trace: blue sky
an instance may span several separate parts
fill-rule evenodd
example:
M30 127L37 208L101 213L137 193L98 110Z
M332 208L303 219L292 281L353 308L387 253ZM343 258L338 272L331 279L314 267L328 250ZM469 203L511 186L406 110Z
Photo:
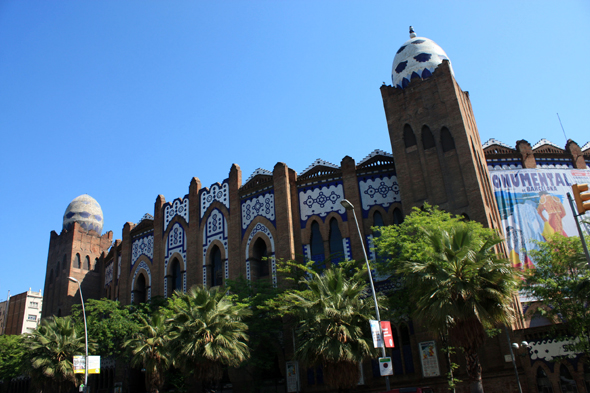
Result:
M0 300L11 294L43 288L50 230L61 231L63 213L71 200L87 192L101 204L105 219L104 231L111 230L120 239L124 222L137 222L147 212L151 213L158 193L170 200L186 195L191 178L197 176L205 187L226 178L233 163L240 165L244 182L257 167L271 170L279 160L300 173L318 157L338 165L347 154L358 162L375 149L391 151L379 88L383 82L391 85L391 67L395 52L408 38L408 25L413 25L418 35L433 39L448 53L461 89L469 91L482 141L493 137L513 146L521 138L533 144L544 137L564 147L565 139L555 113L559 113L568 137L582 145L590 140L589 79L585 74L590 63L590 3L586 1L497 1L491 2L439 1L153 1L149 0L53 1L3 0L0 5L0 127L2 142L0 185L5 206L0 218L0 235L3 257L0 266Z

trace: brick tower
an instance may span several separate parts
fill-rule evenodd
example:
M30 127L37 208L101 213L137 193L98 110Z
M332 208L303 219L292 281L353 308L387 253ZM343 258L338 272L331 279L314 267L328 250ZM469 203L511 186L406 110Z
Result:
M80 303L78 284L68 279L68 277L73 277L81 283L84 299L96 298L100 297L100 272L98 262L102 253L107 251L111 245L113 234L109 232L101 236L103 224L103 214L100 205L91 197L85 194L74 199L68 206L64 214L62 232L58 235L55 231L51 231L47 265L42 317L69 315L72 304Z
M381 90L401 195L404 214L409 214L414 206L421 207L425 201L449 212L462 215L479 222L485 226L501 230L501 221L490 186L488 171L468 92L462 91L455 79L451 63L444 51L433 41L416 35L410 26L410 39L400 47L394 59L392 74L393 86L382 85Z

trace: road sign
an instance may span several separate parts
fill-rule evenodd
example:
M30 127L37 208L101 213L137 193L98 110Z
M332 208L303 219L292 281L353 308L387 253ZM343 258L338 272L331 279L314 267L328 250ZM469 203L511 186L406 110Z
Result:
M393 375L393 369L391 359L390 357L381 357L379 359L380 375L382 376L386 376Z

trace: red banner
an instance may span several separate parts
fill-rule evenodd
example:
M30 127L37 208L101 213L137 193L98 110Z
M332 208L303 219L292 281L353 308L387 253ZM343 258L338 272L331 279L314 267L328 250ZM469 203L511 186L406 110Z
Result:
M394 341L392 335L390 322L388 321L382 321L380 322L384 340L386 348L394 348L395 346Z

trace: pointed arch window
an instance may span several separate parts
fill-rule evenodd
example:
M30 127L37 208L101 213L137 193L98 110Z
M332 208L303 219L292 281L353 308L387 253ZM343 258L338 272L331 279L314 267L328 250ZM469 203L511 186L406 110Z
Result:
M455 145L454 140L448 128L444 127L441 130L441 143L443 151L443 152L447 152L455 149Z
M408 326L403 323L400 328L401 341L404 361L405 368L406 374L414 373L414 365L413 360L412 347L410 337L410 332Z
M399 208L395 208L393 212L393 221L394 225L399 225L403 223L404 219L403 214Z
M98 265L98 258L95 258L93 266L93 268L96 272Z
M538 390L539 393L553 393L553 390L552 385L547 375L543 369L542 367L538 367L536 377L537 386Z
M58 261L56 265L55 276L56 278L59 277L60 273L60 262Z
M422 142L424 150L427 150L435 147L435 142L434 137L429 127L425 125L422 129Z
M258 238L254 244L253 249L253 254L250 259L251 265L251 270L254 274L254 278L263 278L269 276L269 271L268 252L266 242L262 238Z
M563 364L561 364L560 369L560 385L562 393L577 393L578 391L576 382L573 378L570 372L567 367Z
M310 243L311 255L311 259L315 262L325 267L324 261L325 259L324 246L323 239L321 234L319 225L317 221L313 221L311 225L311 236Z
M62 261L61 269L62 267L62 269L66 269L67 263L67 255L64 255Z
M85 256L84 264L83 269L86 270L90 270L90 260L89 256Z
M330 254L331 262L336 264L344 259L344 250L341 233L339 227L337 219L333 218L330 221L330 231L329 240Z
M404 143L406 148L412 147L413 146L417 144L416 137L410 125L406 124L404 127L403 134Z
M147 298L146 297L147 293L146 288L146 282L145 275L142 273L137 276L137 279L133 290L134 294L134 303L137 304L145 303Z
M223 274L221 252L220 248L216 244L212 250L210 257L210 273L211 271L210 281L212 286L219 286L223 285Z
M80 269L81 267L81 263L80 254L76 254L74 261L74 267Z
M169 296L173 294L177 290L182 290L182 279L181 275L180 264L177 258L174 258L170 267L169 286L168 284L169 290Z

